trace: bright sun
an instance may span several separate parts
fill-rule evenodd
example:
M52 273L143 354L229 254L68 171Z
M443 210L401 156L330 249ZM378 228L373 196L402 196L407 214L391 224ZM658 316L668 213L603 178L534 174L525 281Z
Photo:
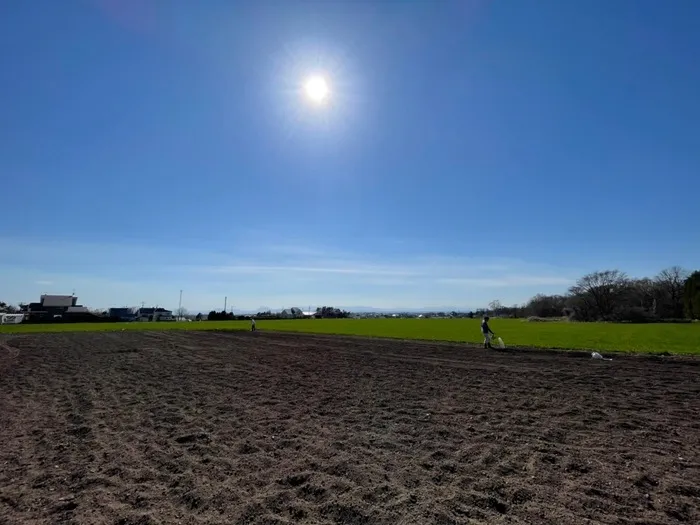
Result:
M318 76L308 78L304 85L304 91L309 100L317 104L321 104L327 101L329 94L329 88L325 78Z

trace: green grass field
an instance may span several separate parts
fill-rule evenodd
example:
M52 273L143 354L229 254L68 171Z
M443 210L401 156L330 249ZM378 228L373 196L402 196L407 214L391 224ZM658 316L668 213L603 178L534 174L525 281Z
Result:
M617 324L595 323L535 322L494 319L491 323L493 330L510 346L528 346L544 348L575 349L585 349L603 351L671 353L700 355L700 323L684 324ZM283 331L448 341L475 343L481 342L478 319L340 319L336 320L288 320L260 321L256 324L260 330ZM182 323L115 323L93 324L17 325L7 325L0 327L0 333L61 332L66 331L161 330L248 330L250 325L245 321L205 321Z

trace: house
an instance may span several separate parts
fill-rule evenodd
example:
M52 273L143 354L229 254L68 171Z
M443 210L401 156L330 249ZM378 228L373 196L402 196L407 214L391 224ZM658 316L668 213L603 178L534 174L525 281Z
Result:
M66 309L65 313L68 314L85 314L90 313L89 309L87 307L81 306L71 306Z
M141 321L175 321L172 311L163 308L157 307L142 307L137 310L136 317Z
M108 315L110 318L117 319L124 322L128 322L136 320L138 317L137 313L137 309L129 307L122 307L120 308L110 308L108 311Z
M67 313L88 313L87 308L77 304L78 297L71 295L52 295L44 294L40 296L40 301L31 303L22 308L22 312L29 318L54 318L61 317Z

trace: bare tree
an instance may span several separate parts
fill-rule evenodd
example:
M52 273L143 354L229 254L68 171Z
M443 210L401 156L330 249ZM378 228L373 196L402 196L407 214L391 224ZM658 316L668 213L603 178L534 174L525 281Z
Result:
M563 312L566 305L566 297L559 295L552 295L538 294L532 297L525 307L527 314L538 317L559 317L565 314Z
M689 272L678 266L673 266L660 272L654 279L662 296L661 299L664 303L663 316L669 316L675 318L683 318L683 299L685 283L689 276Z
M641 308L656 315L657 300L659 299L659 287L654 280L647 278L630 280L628 294L628 306L633 307Z
M579 310L587 320L591 318L600 318L606 320L611 318L616 308L620 306L620 300L629 289L629 280L624 272L617 270L607 270L590 273L582 277L568 290L575 299L574 308Z
M502 309L502 305L500 301L496 299L496 300L491 301L488 306L490 311L491 311L495 314L493 315L498 315Z
M179 307L176 311L176 318L179 320L183 320L188 313L187 309L183 307Z

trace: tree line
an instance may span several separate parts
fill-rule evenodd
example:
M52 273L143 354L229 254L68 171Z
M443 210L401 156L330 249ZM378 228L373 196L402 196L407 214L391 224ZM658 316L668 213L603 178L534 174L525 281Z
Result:
M251 316L249 315L236 315L232 312L222 311L218 312L213 310L207 314L207 320L212 321L243 320L250 320ZM195 319L197 320L201 320L201 315Z
M664 270L654 277L632 278L620 270L606 270L593 272L582 277L562 295L551 295L539 294L531 298L521 310L522 314L541 318L564 317L578 321L645 322L676 321L700 318L700 271L689 272L678 265ZM502 315L513 309L495 308L494 313Z
M319 318L347 318L351 316L350 312L331 306L317 307L312 317ZM304 315L299 309L294 308L289 311L287 316L283 316L281 312L263 311L256 313L255 317L259 319L278 319L301 318L307 318L311 316Z
M327 306L316 308L315 317L320 318L347 318L351 316L350 312L338 308Z

